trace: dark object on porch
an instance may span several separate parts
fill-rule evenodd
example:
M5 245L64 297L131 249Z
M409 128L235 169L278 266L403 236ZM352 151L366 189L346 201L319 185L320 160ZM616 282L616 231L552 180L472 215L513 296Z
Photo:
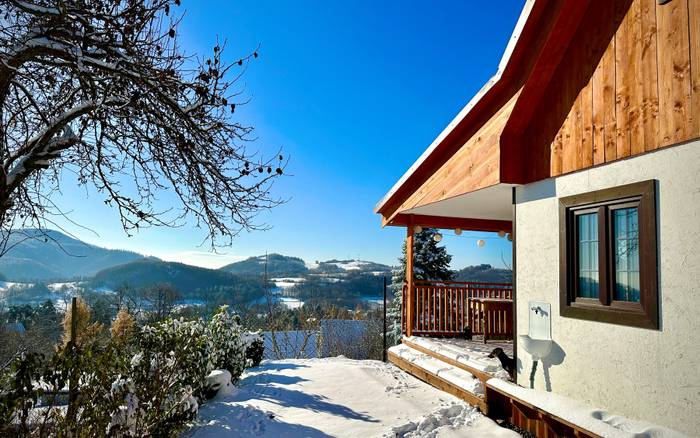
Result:
M498 358L500 361L503 368L508 372L512 379L516 378L515 377L515 362L514 358L511 358L505 354L502 348L497 347L487 356L490 358Z
M467 340L472 340L473 338L473 336L472 331L470 326L466 326L464 329L464 338Z

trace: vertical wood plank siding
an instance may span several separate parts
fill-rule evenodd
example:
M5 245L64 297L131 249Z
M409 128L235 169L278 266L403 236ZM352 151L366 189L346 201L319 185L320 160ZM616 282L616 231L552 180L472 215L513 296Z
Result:
M700 136L700 48L697 46L700 45L700 0L688 0L689 33L690 47L690 61L691 83L691 136Z
M526 182L563 174L650 151L700 137L700 0L675 0L660 6L656 0L612 0L594 2L568 47L565 55L522 137L528 151L526 161Z

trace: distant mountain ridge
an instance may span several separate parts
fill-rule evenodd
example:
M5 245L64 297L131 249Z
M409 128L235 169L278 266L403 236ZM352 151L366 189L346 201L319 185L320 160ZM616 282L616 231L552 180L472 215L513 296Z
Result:
M43 231L26 229L23 234L39 238L22 241L0 260L0 272L9 282L58 282L81 277L84 284L100 290L113 290L123 285L139 288L159 283L170 283L187 299L214 293L231 297L240 302L251 302L264 294L265 288L263 281L265 271L271 283L276 287L295 293L302 300L329 299L352 306L358 297L380 295L383 277L390 277L393 267L370 261L349 259L345 260L337 259L307 263L299 257L272 254L252 257L215 270L173 262L169 262L128 251L107 249L85 243L57 231L49 230ZM457 281L512 282L511 270L494 268L490 265L476 265L455 271ZM42 232L48 236L48 241L44 242Z
M8 253L0 257L0 272L10 281L41 281L65 279L80 277L91 277L99 271L108 267L144 258L141 254L129 251L108 249L85 243L54 230L23 229L12 234L8 247L15 245Z

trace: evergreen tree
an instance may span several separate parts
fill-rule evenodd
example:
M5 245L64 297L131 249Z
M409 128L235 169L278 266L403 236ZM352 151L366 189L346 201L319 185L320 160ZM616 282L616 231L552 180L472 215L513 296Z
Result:
M414 235L414 280L421 280L448 281L453 279L454 273L449 267L452 257L443 246L439 246L434 237L438 231L434 229L424 228L421 232ZM399 259L399 267L392 272L392 281L391 288L394 293L394 298L388 310L388 317L390 322L388 335L389 341L394 345L399 343L401 336L402 289L406 278L406 241L404 240L402 255Z

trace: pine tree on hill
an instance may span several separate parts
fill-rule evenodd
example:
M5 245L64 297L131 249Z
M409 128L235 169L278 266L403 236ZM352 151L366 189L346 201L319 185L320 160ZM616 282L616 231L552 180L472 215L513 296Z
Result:
M437 234L437 230L427 228L414 235L414 280L425 280L448 281L453 279L455 273L449 267L452 257L443 246L439 246L433 237ZM399 267L392 272L392 281L391 288L395 294L388 311L388 315L390 322L388 333L389 340L394 346L400 342L401 334L401 312L402 290L406 277L406 241L404 240L402 255L399 259Z

